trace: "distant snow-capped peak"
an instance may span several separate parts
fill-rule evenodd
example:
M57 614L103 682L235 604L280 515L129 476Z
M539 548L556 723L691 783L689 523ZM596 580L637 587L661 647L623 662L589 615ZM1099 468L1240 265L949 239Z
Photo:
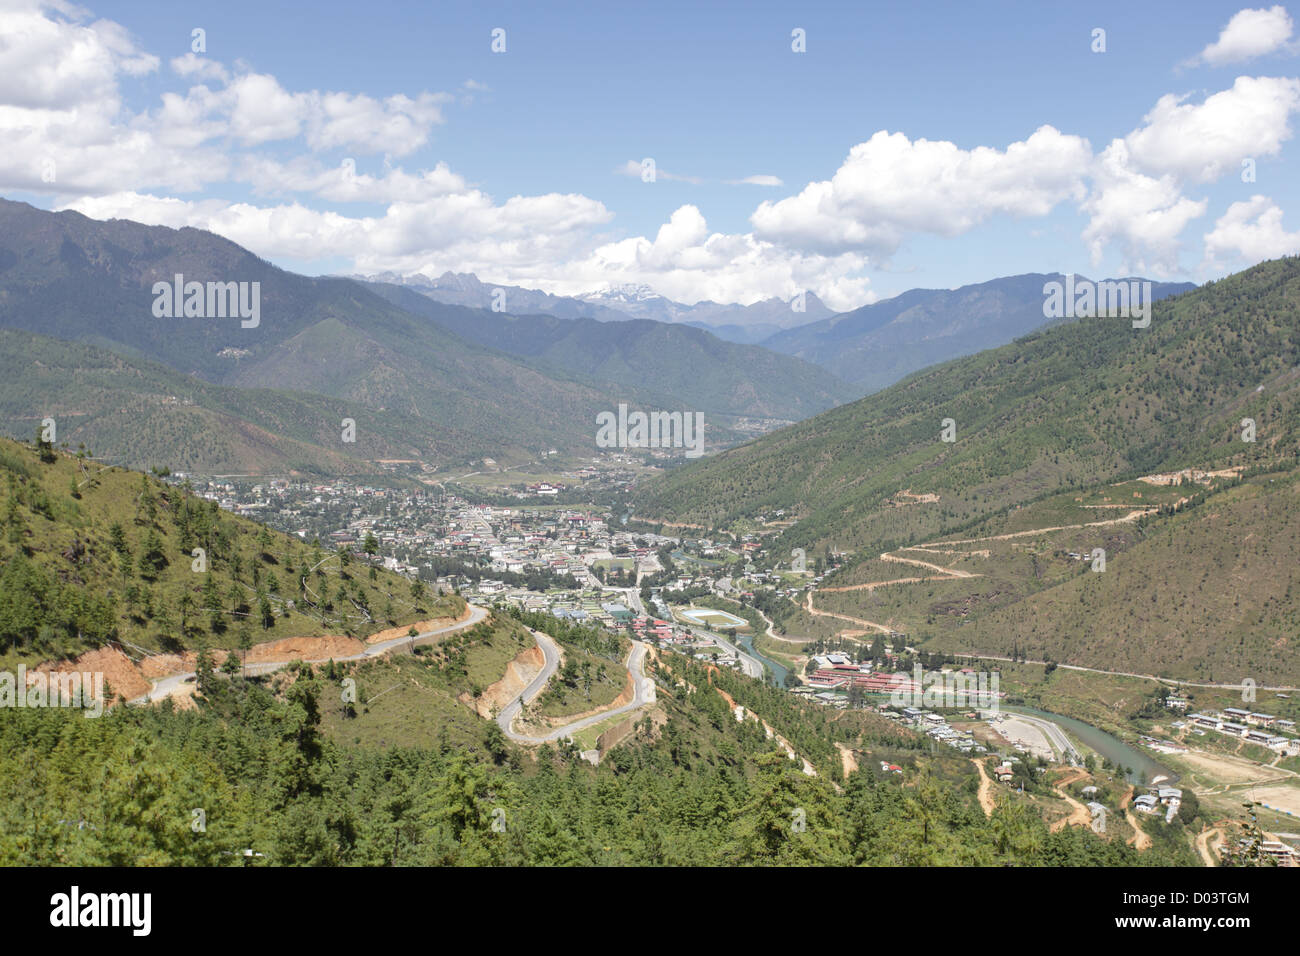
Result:
M643 283L628 283L609 286L607 289L591 291L577 297L585 301L624 302L643 302L653 300L661 300L665 298Z

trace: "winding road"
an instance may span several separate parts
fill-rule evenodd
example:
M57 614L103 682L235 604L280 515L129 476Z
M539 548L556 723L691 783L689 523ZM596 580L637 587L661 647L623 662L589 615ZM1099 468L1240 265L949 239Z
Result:
M633 700L629 703L582 718L537 736L525 735L514 730L513 725L523 704L531 702L543 689L558 668L560 660L560 646L549 636L542 632L530 629L543 653L545 662L542 671L513 699L502 710L497 719L497 723L508 738L518 743L537 744L557 741L615 716L633 711L656 700L654 680L644 674L644 663L647 647L643 642L633 641L626 665L634 690Z
M481 607L471 604L467 606L471 614L465 620L419 633L414 639L406 635L373 644L358 654L306 660L305 663L322 663L332 659L338 662L362 660L378 657L401 645L424 643L451 633L471 627L486 619L488 611ZM171 675L155 680L149 693L127 702L132 704L158 701L174 692L182 685L196 676L194 670ZM247 674L258 676L273 672L286 666L291 661L255 663L247 667Z

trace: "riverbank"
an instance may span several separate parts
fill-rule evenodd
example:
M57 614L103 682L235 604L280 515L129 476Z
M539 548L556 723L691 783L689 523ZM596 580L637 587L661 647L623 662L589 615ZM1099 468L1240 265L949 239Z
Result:
M1023 705L1003 705L1003 711L1022 715L1053 726L1084 755L1090 751L1107 760L1113 765L1124 769L1124 777L1134 785L1147 786L1157 782L1172 783L1179 779L1179 774L1140 750L1106 731L1074 718ZM1059 741L1053 748L1059 749Z

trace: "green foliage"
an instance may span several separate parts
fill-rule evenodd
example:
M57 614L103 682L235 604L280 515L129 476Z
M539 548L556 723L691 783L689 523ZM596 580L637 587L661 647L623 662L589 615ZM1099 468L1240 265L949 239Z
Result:
M39 465L39 451L0 438L0 486L9 489L0 514L5 533L0 539L0 660L10 664L71 656L113 640L175 652L203 641L214 647L234 647L255 620L264 639L344 633L367 635L390 624L375 618L368 608L387 601L396 625L408 625L432 614L458 615L464 605L458 597L440 598L421 607L406 598L406 579L382 569L365 581L343 579L340 557L311 562L311 546L220 510L215 503L197 498L184 487L170 487L146 475L92 465L76 504L64 494L68 482L81 474L86 462L57 452L53 462ZM319 577L290 584L280 574L315 566ZM344 594L330 611L321 596L337 584ZM192 555L203 548L203 564Z
M926 369L883 391L670 473L637 493L637 516L717 527L735 526L782 509L801 520L775 542L774 552L786 554L796 545L812 551L826 544L874 553L951 531L1013 505L1033 500L1047 489L1078 488L1158 470L1214 464L1250 464L1296 454L1300 431L1293 426L1300 414L1300 384L1290 373L1300 362L1300 257L1267 262L1227 279L1155 304L1150 328L1136 330L1124 319L1084 319L1047 328L1006 346ZM940 495L937 505L895 507L889 503L900 489ZM1240 419L1249 416L1258 421L1258 441L1240 441ZM940 442L941 421L949 417L958 425L955 443Z

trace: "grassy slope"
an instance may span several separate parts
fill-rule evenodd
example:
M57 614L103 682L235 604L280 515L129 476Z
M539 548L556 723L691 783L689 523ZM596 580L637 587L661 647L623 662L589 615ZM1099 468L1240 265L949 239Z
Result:
M357 681L357 703L355 716L345 716L342 707L325 708L322 713L324 730L341 743L365 746L392 747L429 746L443 738L463 747L481 743L488 724L457 698L500 680L510 660L535 642L527 631L509 618L494 618L475 627L449 636L433 645L420 647L417 655L396 654L386 659L346 665L343 670Z
M1125 319L1089 319L1050 328L1006 346L919 372L886 390L670 474L639 492L638 515L721 527L783 508L802 519L778 544L778 551L829 544L871 552L955 530L1007 507L1068 487L1078 488L1172 466L1270 459L1295 450L1300 350L1300 258L1267 262L1241 274L1156 304L1150 328L1133 330ZM901 489L940 494L938 508L895 508L885 503ZM1259 422L1256 444L1241 443L1239 421L1248 415ZM956 443L940 442L941 421L949 417L956 423Z
M59 442L82 445L129 467L141 468L162 464L181 471L254 474L299 470L345 474L379 470L372 459L416 457L451 458L478 447L468 434L454 428L435 428L428 420L391 411L384 412L311 393L224 387L173 371L166 366L95 347L15 330L0 329L0 429L13 437L29 440L38 422L48 416L56 419ZM355 443L343 444L341 422L349 416L357 422Z
M374 578L354 560L344 569L337 555L281 533L267 531L270 543L264 552L258 541L263 527L138 473L86 463L64 454L45 465L31 447L0 439L0 488L6 494L3 521L0 627L5 659L31 660L76 653L110 634L150 649L193 647L200 641L226 648L237 646L241 625L247 624L256 643L294 636L349 634L361 637L387 627L460 611L464 603L456 597L414 600L408 580L378 568ZM111 608L111 627L91 638L63 620L65 598L87 594ZM157 535L165 565L154 574L142 577L138 559L151 532ZM120 523L131 559L125 578L110 542L110 526ZM215 584L219 608L215 623L203 608L207 577ZM258 587L266 591L274 616L269 628L259 621ZM19 572L26 567L49 588L33 595ZM206 547L209 571L192 571L193 547ZM195 602L183 634L180 628L180 607L185 593ZM307 580L310 591L305 601L299 584L304 571L320 563ZM148 519L142 496L145 488L155 503L155 518ZM188 515L192 536L186 540L181 532L182 515ZM125 597L131 587L139 594L131 607ZM336 596L342 586L350 599L340 604ZM370 621L351 599L370 609ZM146 592L154 613L143 610ZM270 589L272 577L278 580L279 593ZM286 614L288 600L295 600L296 608ZM80 497L71 495L74 480Z

